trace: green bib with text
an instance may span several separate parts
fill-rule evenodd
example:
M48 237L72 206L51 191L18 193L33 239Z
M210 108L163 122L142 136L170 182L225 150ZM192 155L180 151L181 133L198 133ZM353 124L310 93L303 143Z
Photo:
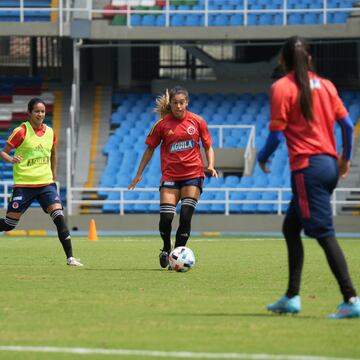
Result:
M48 184L53 182L53 176L51 168L51 152L53 145L53 131L50 127L46 126L46 130L43 136L37 136L29 121L22 124L26 126L26 135L24 140L20 146L15 151L15 156L20 155L22 158L22 162L13 165L14 184L25 185Z

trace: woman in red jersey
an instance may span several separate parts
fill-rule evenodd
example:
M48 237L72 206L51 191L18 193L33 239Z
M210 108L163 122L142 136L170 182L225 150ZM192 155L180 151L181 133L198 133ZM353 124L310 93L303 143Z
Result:
M336 319L355 317L360 317L360 302L352 283L345 258L335 236L330 202L332 193L336 186L339 176L345 177L349 174L353 132L353 125L335 87L330 81L320 77L314 71L308 45L303 38L295 36L286 41L281 52L281 62L287 74L272 85L270 99L271 115L269 128L270 132L265 145L258 155L259 165L265 173L271 172L266 165L270 156L275 150L284 134L288 148L291 172L291 183L293 195L283 223L283 233L286 241L288 253L289 277L287 291L278 301L267 306L267 310L278 313L297 313L302 309L299 295L304 253L300 234L302 230L308 236L316 239L324 251L329 265L339 285L344 301L330 317ZM337 156L334 133L334 125L335 121L341 126L343 150L339 160Z
M172 225L177 203L181 200L181 206L179 224L176 235L175 247L185 246L190 235L192 217L202 190L204 176L204 166L199 143L200 138L205 151L208 165L207 170L211 176L217 177L217 173L214 167L214 152L212 146L212 140L205 121L199 116L187 110L189 102L189 96L187 91L180 87L175 87L157 100L157 106L155 111L162 117L153 127L146 139L147 148L145 150L136 175L130 184L128 188L133 189L141 180L143 171L153 155L155 148L161 143L161 165L162 173L160 189L160 216L159 229L163 242L163 248L159 254L160 265L163 269L168 266L168 257L171 251L171 235Z
M0 219L0 231L11 231L16 227L23 213L25 213L34 200L38 201L44 211L50 215L57 229L59 239L65 253L67 260L67 265L72 266L82 266L79 260L73 257L73 253L70 233L65 220L60 199L55 182L56 178L56 136L52 129L44 124L46 108L44 101L38 98L32 98L28 104L28 109L29 119L14 130L8 139L4 147L0 153L0 157L5 161L13 164L14 185L12 195L9 202L7 212L5 218ZM10 155L11 151L15 149L14 156Z

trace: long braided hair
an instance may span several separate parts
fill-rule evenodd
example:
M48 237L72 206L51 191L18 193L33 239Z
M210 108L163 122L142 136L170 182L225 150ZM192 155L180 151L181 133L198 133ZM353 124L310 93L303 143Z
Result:
M313 118L312 97L309 78L308 71L314 71L308 44L302 37L294 36L286 40L281 51L281 57L287 71L293 70L295 75L295 79L300 91L300 96L299 101L302 114L306 120L311 121Z

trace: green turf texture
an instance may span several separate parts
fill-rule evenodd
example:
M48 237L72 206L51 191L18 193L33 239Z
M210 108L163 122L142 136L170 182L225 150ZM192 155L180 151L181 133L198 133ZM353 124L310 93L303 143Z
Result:
M15 237L1 236L0 241L0 345L48 346L202 352L307 355L360 358L360 319L342 320L330 320L325 317L334 311L342 298L320 247L312 240L304 240L305 260L301 293L303 309L298 316L274 315L265 311L265 305L275 300L284 293L287 280L286 250L284 241L273 239L248 240L243 238L225 237L204 238L194 237L187 243L196 255L196 267L187 273L176 273L159 268L158 257L161 241L155 237L102 237L97 241L89 241L84 238L73 238L74 255L80 257L85 266L81 268L67 267L60 244L55 237ZM77 355L0 352L0 359L113 359L142 359L135 356ZM355 286L360 290L360 239L340 241L348 262Z

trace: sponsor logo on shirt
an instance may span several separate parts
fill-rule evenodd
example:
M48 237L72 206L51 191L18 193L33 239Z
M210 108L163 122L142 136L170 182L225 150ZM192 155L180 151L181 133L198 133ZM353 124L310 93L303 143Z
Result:
M195 142L194 144L194 140L188 140L184 141L181 141L170 145L170 153L173 153L190 149L194 148Z
M49 164L50 160L50 158L48 157L40 157L42 158L29 159L27 162L27 167L32 166L36 164Z
M169 137L169 135L173 135L174 133L175 132L171 129L170 129L167 134Z
M17 196L13 198L12 201L21 201L22 200L22 196Z
M196 132L196 128L192 125L190 125L187 129L187 133L190 135L194 135Z

